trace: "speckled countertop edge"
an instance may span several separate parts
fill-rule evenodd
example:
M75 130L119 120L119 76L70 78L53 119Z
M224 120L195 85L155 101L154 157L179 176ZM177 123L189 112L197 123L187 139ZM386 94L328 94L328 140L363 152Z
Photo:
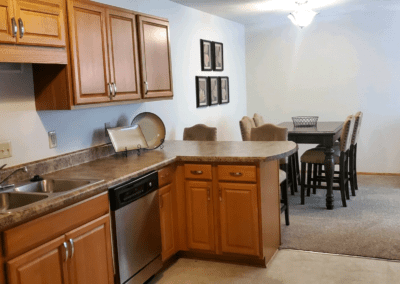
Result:
M168 156L159 161L129 173L110 180L102 180L94 184L75 190L60 194L55 195L41 201L20 208L11 213L0 213L0 231L6 230L42 216L69 206L106 191L112 186L126 181L132 178L140 176L150 171L155 171L175 162L210 162L214 163L219 162L227 163L231 162L240 163L250 163L275 160L284 158L294 153L298 150L298 146L292 142L287 143L292 143L290 150L271 156L247 157L234 155L230 156L184 155L174 155ZM46 177L55 178L69 169L65 169L44 176ZM101 160L108 159L103 157ZM143 156L148 154L144 152ZM92 163L98 160L91 162Z

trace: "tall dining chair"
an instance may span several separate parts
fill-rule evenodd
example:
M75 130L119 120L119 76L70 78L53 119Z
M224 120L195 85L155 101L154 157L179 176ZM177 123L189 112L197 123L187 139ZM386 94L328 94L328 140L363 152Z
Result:
M255 113L253 117L254 122L256 127L257 127L261 126L265 124L265 120L264 120L263 116L262 116L257 113Z
M288 159L288 164L285 159L281 159L280 162L279 179L281 190L281 202L283 206L281 208L281 212L285 211L285 221L286 225L289 225L289 211L288 198L287 191L290 186L292 195L294 195L295 188L297 187L297 182L295 174L294 165L294 157L292 154ZM250 138L251 141L288 141L288 132L287 128L278 127L272 124L264 124L264 125L251 129L251 133Z
M208 127L207 125L203 124L197 124L191 127L185 128L184 129L183 136L183 140L190 141L217 141L217 128L215 127Z
M250 137L251 129L256 127L254 121L250 117L246 116L244 116L239 122L240 129L243 142L244 141L250 141Z
M353 132L352 137L349 154L350 155L349 162L349 166L350 184L353 192L358 189L357 176L357 144L363 116L363 113L360 111L355 114L355 119L354 128Z
M343 208L347 206L346 202L346 198L349 199L349 177L348 168L349 150L351 142L351 139L354 127L354 117L350 115L345 121L340 139L340 148L335 148L334 157L334 161L335 165L339 165L339 178L332 181L339 183L339 187L334 187L334 189L340 189ZM318 175L316 168L325 163L325 157L324 148L316 147L318 148L311 149L305 152L301 157L301 204L305 204L305 188L307 185L307 194L309 197L311 187L327 189L327 186L321 186L321 181L325 181L326 177ZM307 181L305 178L306 166L307 164ZM314 166L314 172L312 171ZM314 185L311 185L312 181Z

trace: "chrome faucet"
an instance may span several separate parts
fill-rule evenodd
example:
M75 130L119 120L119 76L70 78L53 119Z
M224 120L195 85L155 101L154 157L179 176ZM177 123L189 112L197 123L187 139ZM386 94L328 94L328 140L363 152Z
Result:
M3 190L7 188L14 187L14 184L6 185L3 186L2 184L5 182L13 175L17 172L21 171L25 172L29 172L28 171L26 166L19 168L14 171L5 178L4 179L0 181L0 190ZM1 169L6 166L4 164L0 169Z

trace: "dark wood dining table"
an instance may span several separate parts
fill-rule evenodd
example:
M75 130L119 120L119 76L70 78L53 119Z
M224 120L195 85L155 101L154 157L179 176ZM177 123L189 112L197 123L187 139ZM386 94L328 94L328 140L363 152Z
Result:
M325 148L325 159L324 163L327 182L326 205L327 209L334 209L333 181L335 164L334 163L334 151L333 146L335 141L340 137L344 122L318 122L316 127L294 127L293 122L284 122L277 125L288 129L288 140L292 141L299 144L322 144Z

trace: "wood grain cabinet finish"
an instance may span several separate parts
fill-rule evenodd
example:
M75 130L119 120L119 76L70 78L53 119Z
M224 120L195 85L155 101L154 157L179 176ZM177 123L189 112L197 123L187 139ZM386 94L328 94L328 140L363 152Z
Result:
M221 228L221 243L223 252L251 255L259 255L259 225L258 208L257 185L253 184L227 183L219 183L220 218Z
M143 16L138 16L138 26L140 46L141 68L142 78L143 98L148 98L173 97L172 71L171 64L169 33L169 26L168 22Z
M174 234L175 232L175 228L173 212L173 200L172 183L159 189L160 214L160 220L162 243L162 260L164 261L166 260L176 253L176 242Z
M196 181L186 181L186 206L187 228L187 237L188 247L191 249L196 249L213 251L215 248L214 214L212 192L212 182Z
M16 43L17 39L17 35L18 29L13 7L14 1L15 0L0 0L0 42L3 43Z
M86 104L125 100L131 100L140 99L139 72L136 33L135 15L83 2L74 1L72 9L69 9L71 50L72 51L75 104Z
M33 0L0 0L0 43L14 43L22 45L44 46L57 47L66 47L66 28L65 24L66 0L43 0L39 1Z

